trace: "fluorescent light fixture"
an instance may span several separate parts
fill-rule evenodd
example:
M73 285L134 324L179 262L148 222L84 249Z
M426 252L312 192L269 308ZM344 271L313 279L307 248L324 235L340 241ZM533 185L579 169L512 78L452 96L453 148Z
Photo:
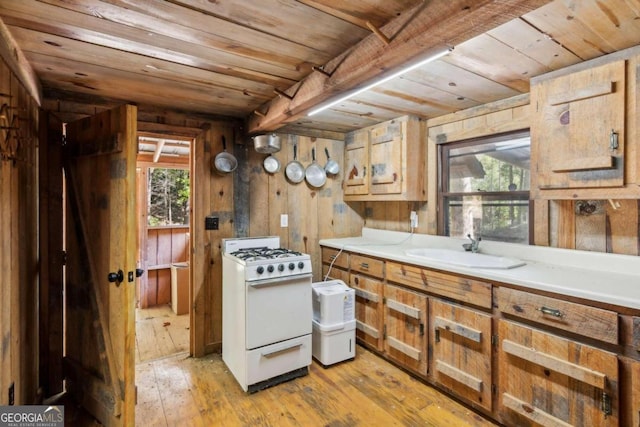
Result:
M446 55L454 49L452 48L447 48L447 49L430 56L423 60L406 67L400 70L370 84L335 100L318 108L312 110L306 115L312 116L336 105L350 98L367 91L373 88L389 81L404 74L436 60Z

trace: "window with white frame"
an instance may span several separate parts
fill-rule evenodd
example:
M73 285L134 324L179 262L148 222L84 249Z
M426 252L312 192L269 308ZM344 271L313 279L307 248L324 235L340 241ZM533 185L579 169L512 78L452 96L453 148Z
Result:
M530 133L526 130L439 145L440 163L439 220L439 234L455 237L481 237L485 240L490 240L529 244L531 208L529 200L530 170Z

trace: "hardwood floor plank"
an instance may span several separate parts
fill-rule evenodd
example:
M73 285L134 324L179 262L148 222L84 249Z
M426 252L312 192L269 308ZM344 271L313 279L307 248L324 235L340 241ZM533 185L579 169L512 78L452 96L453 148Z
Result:
M180 363L180 358L171 358L169 359L163 359L153 363L156 378L165 416L169 426L176 425L203 425L200 415L199 408L193 395L191 389L182 372L183 368Z
M189 314L177 316L168 305L160 305L142 309L136 309L136 363L157 359L189 351Z
M218 353L201 358L192 358L184 355L169 357L140 364L136 369L138 390L137 425L179 426L243 426L304 427L324 426L341 427L381 425L388 426L495 426L491 422L358 345L355 360L338 364L325 368L315 361L311 364L309 375L251 394L243 392Z

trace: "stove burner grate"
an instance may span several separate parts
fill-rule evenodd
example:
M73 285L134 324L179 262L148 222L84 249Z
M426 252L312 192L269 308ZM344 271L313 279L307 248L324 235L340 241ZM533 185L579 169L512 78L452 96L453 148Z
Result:
M296 256L302 256L301 252L294 251L284 248L275 248L259 247L257 248L247 248L238 250L231 253L231 255L246 261L253 261L280 258L286 258Z

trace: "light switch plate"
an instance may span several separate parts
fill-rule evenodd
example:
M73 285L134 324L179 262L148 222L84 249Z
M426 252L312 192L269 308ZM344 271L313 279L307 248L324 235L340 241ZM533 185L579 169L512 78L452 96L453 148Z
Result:
M282 228L288 227L288 215L286 214L281 214L280 220L280 224Z

